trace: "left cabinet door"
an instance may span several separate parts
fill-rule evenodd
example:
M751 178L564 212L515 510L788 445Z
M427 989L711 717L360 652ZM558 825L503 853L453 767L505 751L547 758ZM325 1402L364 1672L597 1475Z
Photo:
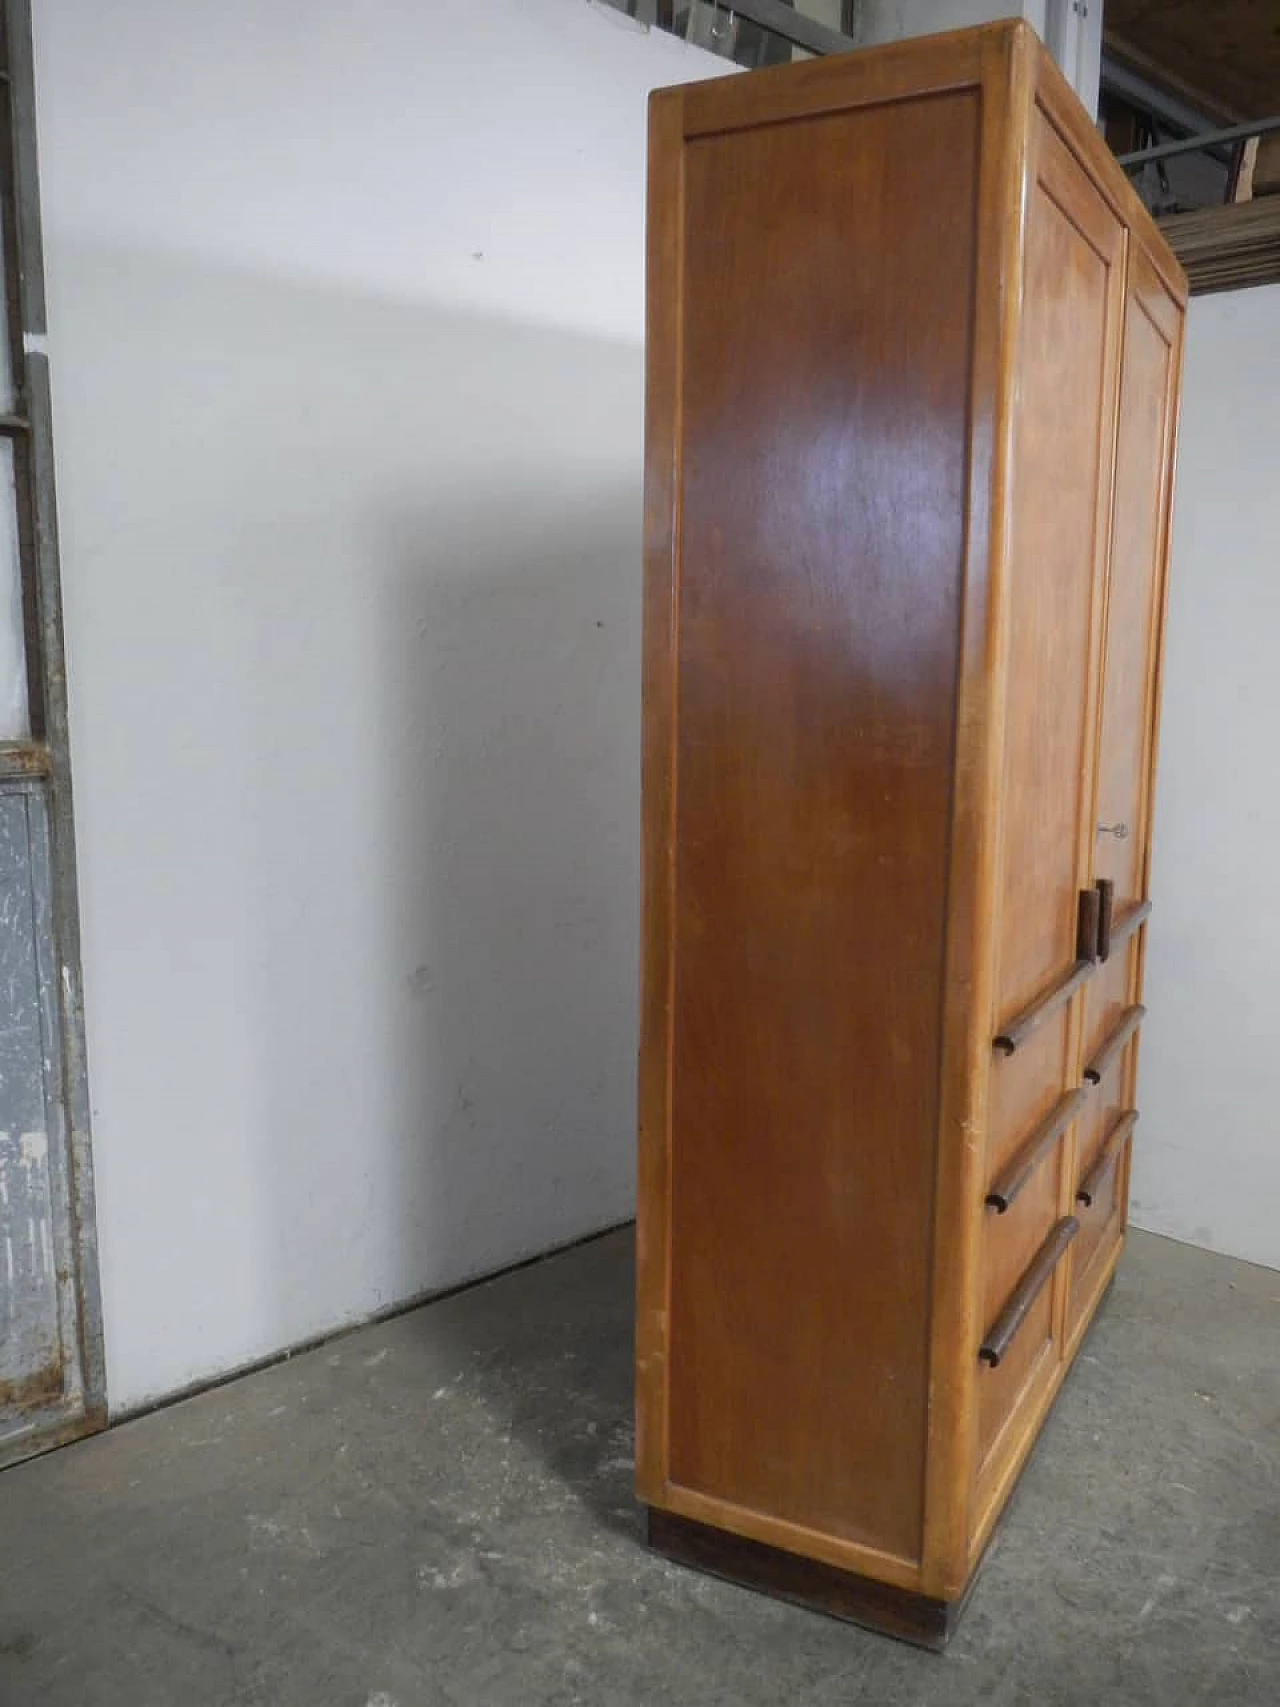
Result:
M988 1333L1026 1293L1042 1253L1060 1248L1072 1128L1059 1119L1077 1090L1079 986L1077 920L1079 892L1091 882L1091 810L1099 661L1123 312L1125 232L1109 202L1044 113L1037 110L1031 133L1013 459L1013 512L1006 611L1004 742L997 892L994 1040L986 1140L988 1195L1030 1154L1035 1158L1006 1212L989 1206L983 1213L982 1328ZM978 1383L979 1509L988 1509L1008 1465L1024 1447L1056 1374L1067 1264L1060 1260L1037 1291L999 1365L983 1366Z

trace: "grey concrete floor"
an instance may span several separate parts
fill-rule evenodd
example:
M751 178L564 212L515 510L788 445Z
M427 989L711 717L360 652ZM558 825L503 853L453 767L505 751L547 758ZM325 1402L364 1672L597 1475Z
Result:
M644 1552L632 1489L630 1236L619 1233L341 1340L0 1476L0 1700L4 1707L512 1707L620 1703L793 1707L864 1702L879 1707L1141 1704L1275 1707L1280 1700L1280 1275L1139 1234L1023 1481L950 1651L939 1658L670 1566Z

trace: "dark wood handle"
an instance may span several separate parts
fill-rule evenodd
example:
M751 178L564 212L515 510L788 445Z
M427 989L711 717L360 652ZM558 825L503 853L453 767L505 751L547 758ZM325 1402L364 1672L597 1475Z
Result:
M1005 1212L1031 1177L1047 1149L1056 1141L1071 1123L1089 1093L1081 1086L1062 1098L1034 1130L993 1184L986 1197L986 1204L1001 1213Z
M1087 1083L1097 1085L1143 1020L1147 1010L1142 1004L1135 1004L1126 1009L1089 1064L1085 1067L1083 1077Z
M1098 898L1098 911L1097 958L1104 963L1109 959L1111 945L1114 903L1114 881L1106 878L1097 880L1095 887Z
M1131 1134L1138 1119L1137 1110L1130 1110L1120 1115L1105 1138L1092 1166L1078 1187L1075 1195L1077 1203L1085 1207L1091 1207L1097 1194L1097 1190L1108 1169Z
M1049 1018L1067 1002L1075 992L1095 971L1095 963L1089 960L1078 960L1059 981L1016 1014L993 1039L993 1049L1010 1056Z
M1137 930L1150 916L1153 904L1148 900L1135 903L1111 921L1109 935L1109 949L1113 949Z
M1096 962L1099 958L1100 891L1096 888L1082 891L1079 895L1077 929L1077 961Z
M1075 1217L1067 1216L1058 1221L1045 1240L979 1348L979 1359L993 1368L998 1366L1066 1249L1079 1231L1080 1225Z

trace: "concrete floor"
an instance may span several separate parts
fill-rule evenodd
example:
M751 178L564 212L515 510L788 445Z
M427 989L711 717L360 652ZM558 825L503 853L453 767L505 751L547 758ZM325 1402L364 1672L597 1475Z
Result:
M1280 1701L1280 1275L1139 1234L1015 1499L957 1637L941 1659L669 1566L643 1551L632 1493L630 1236L617 1234L388 1322L0 1476L0 1702L5 1707L509 1707L627 1703L741 1707L867 1702L870 1707L1067 1707L1129 1704L1273 1707Z

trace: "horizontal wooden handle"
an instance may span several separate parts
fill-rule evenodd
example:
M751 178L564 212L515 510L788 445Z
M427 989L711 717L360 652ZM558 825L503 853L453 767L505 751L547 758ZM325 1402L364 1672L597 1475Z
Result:
M1066 974L1034 1001L1018 1012L993 1039L993 1049L1010 1056L1049 1018L1067 1002L1075 992L1096 970L1095 962L1083 959L1076 961Z
M980 1360L992 1367L998 1366L1065 1251L1081 1228L1076 1217L1068 1216L1058 1221L1045 1240L979 1348Z
M1115 947L1135 932L1150 916L1152 908L1150 899L1133 904L1117 916L1113 916L1110 921L1107 948L1107 953L1100 955L1104 962Z
M1069 1126L1087 1097L1087 1088L1080 1087L1059 1100L1018 1150L1010 1162L993 1183L986 1197L986 1204L1000 1213L1005 1213L1035 1170L1044 1154Z
M1131 1134L1138 1120L1137 1110L1130 1110L1120 1115L1104 1139L1098 1154L1084 1179L1080 1183L1075 1194L1076 1202L1085 1207L1091 1207L1108 1169Z
M1142 1004L1135 1004L1126 1009L1089 1064L1085 1067L1083 1077L1087 1083L1095 1085L1101 1082L1102 1078L1143 1020L1147 1010Z

